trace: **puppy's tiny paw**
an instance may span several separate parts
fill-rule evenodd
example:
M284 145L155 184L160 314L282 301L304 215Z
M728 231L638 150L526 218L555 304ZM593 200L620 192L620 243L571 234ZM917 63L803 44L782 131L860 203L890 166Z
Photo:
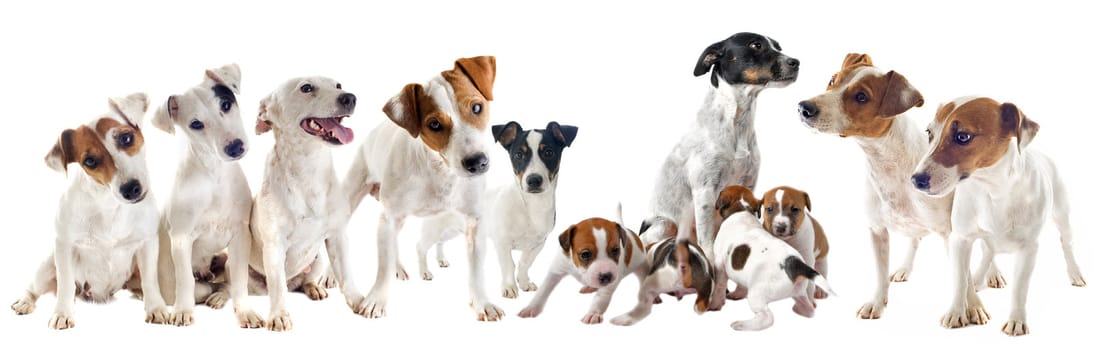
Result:
M1085 279L1084 279L1082 275L1078 273L1075 273L1070 276L1072 286L1081 287L1085 287L1086 285Z
M586 324L598 324L602 323L603 319L603 315L599 313L595 312L589 312L583 317L582 322Z
M225 288L211 294L206 298L205 303L207 306L213 309L220 309L224 307L230 298L229 292Z
M535 306L529 305L523 309L518 313L518 317L525 318L532 318L536 317L541 314L543 310L543 306Z
M32 313L35 309L36 305L35 301L28 298L22 298L14 302L11 306L12 310L14 310L17 315L24 315Z
M497 321L501 320L504 315L504 311L499 307L488 302L486 303L472 303L472 308L476 310L477 318L480 321L486 321L490 322Z
M170 321L169 323L176 326L188 326L192 325L193 321L193 310L177 310L171 314Z
M610 319L610 323L620 326L629 326L634 324L638 322L638 320L626 314Z
M430 271L426 270L427 271L423 271L419 274L421 275L421 279L426 281L430 281L433 279L433 275Z
M288 312L286 311L276 311L270 314L268 325L268 329L272 331L287 331L292 329L292 322Z
M363 299L357 306L353 308L355 313L359 314L367 318L381 318L386 316L386 296L375 296L371 294L367 297Z
M437 262L439 267L444 268L446 268L450 266L450 264L448 260L446 259L438 259Z
M504 298L514 299L517 298L519 293L516 285L512 285L506 284L508 285L503 285L501 293Z
M880 302L875 301L873 302L868 302L863 304L857 312L857 316L862 319L877 319L881 317L883 312L885 308L885 302Z
M827 293L822 290L818 288L817 290L816 288L814 295L814 299L824 299L828 298L828 293Z
M725 303L726 298L712 298L711 302L709 303L707 307L707 311L720 311L724 306L726 302ZM655 303L659 301L659 299L658 298L655 302Z
M518 281L518 284L521 290L528 292L537 291L538 287L535 283L528 281Z
M171 314L168 310L166 306L158 306L150 309L151 310L146 310L146 315L145 322L155 324L168 324L171 320Z
M911 268L901 267L891 274L890 279L891 282L906 282L910 277L912 271Z
M251 329L262 328L266 326L266 322L255 311L248 309L246 310L237 310L235 313L240 326L240 328L246 328Z
M71 328L75 326L75 321L73 315L70 313L54 313L49 322L49 326L51 329L60 330Z
M736 288L735 290L726 294L726 299L733 300L739 300L743 299L747 297L748 293L747 289L740 288Z
M1029 334L1028 324L1026 324L1024 320L1010 320L1006 322L1002 328L1002 332L1010 336L1020 336Z
M303 289L308 298L312 300L322 300L327 298L328 294L325 288L322 287L314 282L306 282L303 287Z
M404 281L409 280L409 276L405 269L400 265L397 269L396 274L396 279Z
M598 288L586 286L584 286L580 289L579 293L582 294L588 294L596 292L598 289Z
M731 328L737 331L750 331L757 330L751 323L749 320L738 320L740 321L735 321L731 323Z

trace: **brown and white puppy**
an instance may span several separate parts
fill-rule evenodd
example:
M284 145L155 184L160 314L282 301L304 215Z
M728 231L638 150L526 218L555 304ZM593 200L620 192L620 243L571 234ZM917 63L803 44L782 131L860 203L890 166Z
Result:
M169 317L167 307L159 292L157 272L157 225L159 217L156 200L151 194L140 123L148 107L148 99L144 93L135 93L125 97L109 99L110 112L96 117L88 124L63 131L56 144L44 159L49 167L70 177L70 185L61 197L55 223L57 237L52 255L41 264L26 294L10 306L18 315L28 314L35 310L37 297L50 292L56 293L56 307L48 324L53 329L67 329L75 326L74 301L77 296L88 302L103 303L110 301L116 292L139 279L146 314L145 322L166 323Z
M948 242L953 268L954 292L950 309L941 319L942 326L950 329L971 324L985 324L989 317L970 282L969 264L971 243L980 238L1001 251L1016 253L1015 278L1011 314L1001 330L1006 334L1014 336L1028 334L1025 307L1031 275L1036 257L1038 237L1046 219L1051 215L1058 228L1072 286L1085 286L1085 282L1074 259L1069 204L1065 187L1054 163L1049 157L1028 147L1040 127L1012 103L1001 103L989 98L965 97L941 106L928 130L932 149L920 162L911 180L914 187L931 196L953 196L954 202L951 219L953 230Z
M823 276L827 277L827 258L829 247L827 238L820 224L811 215L812 206L809 194L803 191L787 186L781 186L772 189L764 194L762 206L764 215L763 220L763 225L766 230L776 237L785 241L793 247L802 255L804 262ZM823 291L810 285L810 299L824 299L828 295Z
M589 310L581 321L587 324L595 324L603 322L603 314L609 305L611 298L621 279L632 273L638 278L641 285L651 270L639 236L617 222L601 218L589 218L567 228L558 238L561 250L554 260L535 297L518 315L523 318L536 317L542 312L547 299L564 276L571 275L584 286L597 289L595 298Z

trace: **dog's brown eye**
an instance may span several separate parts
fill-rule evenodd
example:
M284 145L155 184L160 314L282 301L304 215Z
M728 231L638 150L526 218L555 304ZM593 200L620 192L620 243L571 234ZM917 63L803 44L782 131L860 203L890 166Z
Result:
M94 170L98 165L99 163L97 159L96 159L92 156L89 155L84 158L82 162L83 166L90 170Z
M958 132L954 134L954 141L959 144L964 145L968 144L972 139L973 135L969 133L965 132Z
M129 132L125 132L127 133L120 134L117 139L118 143L121 148L126 148L130 147L133 143L134 137L133 133Z
M480 103L476 103L472 105L471 110L472 113L477 115L481 113L482 111L482 104Z
M340 89L342 89L342 85L339 83L336 84L336 89L342 90Z
M428 125L427 126L431 131L438 132L442 130L442 126L440 122L434 119L434 120L429 121Z
M765 208L766 212L768 213L772 213L774 209L772 206L769 206Z
M546 149L545 151L544 149L543 156L545 158L553 158L555 155L555 151L554 151L550 149Z
M930 129L927 129L926 132L928 136L928 140L929 142L933 142L933 134Z
M516 160L523 160L524 156L525 155L521 152L518 152L513 154L513 159Z
M800 208L796 207L792 207L791 209L791 213L794 214L798 214L800 212Z
M300 87L300 91L304 93L311 93L314 89L312 85L310 84L305 84Z
M749 44L749 47L755 50L761 50L763 47L761 43L759 42L753 42Z
M865 92L857 92L854 97L857 102L860 103L865 103L869 101L869 99Z
M619 256L621 251L619 247L617 246L618 247L613 247L610 251L610 255L613 257L617 257Z
M835 76L833 76L828 83L828 86L834 86L835 82Z
M592 259L592 254L589 250L585 250L581 252L580 251L579 258L581 261L586 262Z

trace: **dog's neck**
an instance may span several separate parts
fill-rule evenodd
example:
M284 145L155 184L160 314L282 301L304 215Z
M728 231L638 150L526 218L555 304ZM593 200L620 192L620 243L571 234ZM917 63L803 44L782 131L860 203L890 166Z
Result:
M1031 151L1027 148L1019 152L1015 142L1011 141L1008 149L1001 158L992 165L973 171L968 178L962 181L975 181L994 190L989 193L992 197L1004 197L1010 195L1014 188L1029 188L1028 181L1039 178L1030 174L1031 167L1026 153ZM962 185L959 181L958 186Z
M556 217L555 196L556 188L557 184L541 193L529 193L522 190L520 184L518 183L511 186L511 190L517 191L520 204L526 209L520 212L526 213L527 217L534 227L541 228L548 230L553 229Z
M926 154L928 145L927 137L907 115L896 115L889 131L880 137L872 138L857 136L852 137L860 146L866 155L870 176L877 181L885 183L904 184L908 182L910 176L914 171L919 160Z
M709 137L720 145L732 147L739 153L745 153L756 150L756 135L754 125L754 118L757 99L758 94L764 89L763 85L742 84L732 85L719 78L719 87L711 87L704 101L703 108L700 112L698 122L701 129L708 133ZM739 158L749 154L737 154Z
M296 134L287 135L278 129L274 130L275 141L273 149L268 158L268 165L277 162L277 166L267 166L268 170L274 169L282 171L296 172L304 171L308 174L294 174L298 176L320 176L324 173L333 174L333 162L330 147L312 136Z

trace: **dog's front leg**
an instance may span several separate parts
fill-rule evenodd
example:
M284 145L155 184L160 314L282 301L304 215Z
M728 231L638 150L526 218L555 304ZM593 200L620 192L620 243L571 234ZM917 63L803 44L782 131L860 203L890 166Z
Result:
M975 288L970 287L971 275L969 269L972 239L962 235L952 233L948 238L949 257L951 261L953 288L953 297L950 309L941 319L941 325L946 328L959 328L971 324L984 324L990 318L986 312L975 293Z
M614 325L627 326L635 324L647 317L651 312L654 299L659 295L656 289L658 282L655 278L645 278L642 282L638 294L638 302L632 310L625 314L613 318L609 321Z
M913 269L914 260L918 250L918 246L921 240L921 237L911 237L909 242L904 259L900 267L890 275L890 282L904 282L908 280Z
M378 263L375 283L368 295L364 300L360 310L353 310L368 318L377 318L384 317L386 313L386 304L388 296L388 285L391 281L395 273L396 263L397 236L406 217L402 215L395 216L386 212L381 215L378 225L377 240L377 247Z
M612 296L620 281L617 280L613 283L598 289L589 310L581 321L586 324L600 324L603 320L603 315L610 303Z
M552 269L544 279L542 283L542 289L536 293L536 294L529 304L518 313L518 316L522 318L532 318L536 317L542 312L547 300L557 285L565 275L564 273Z
M285 268L285 247L282 246L281 238L289 235L286 233L277 232L267 236L268 238L262 240L262 257L267 289L270 301L270 311L267 326L271 331L286 331L292 329L292 322L286 304L286 299L288 292L287 280Z
M55 246L54 262L57 273L57 299L54 313L49 321L49 327L55 329L59 330L71 328L75 326L75 321L73 312L75 295L74 264L73 257L75 253L73 246L69 243L58 240Z
M329 249L325 248L319 250L319 253L310 265L309 269L305 275L303 284L300 288L310 300L323 300L327 298L328 294L324 286L322 280L330 271L330 263L332 259L329 254ZM329 238L326 244L329 247Z
M241 328L261 328L266 326L265 322L250 306L248 300L249 266L252 239L248 222L241 222L234 231L233 237L229 243L227 265L229 280L229 288L235 314Z
M159 248L158 235L153 233L150 239L146 240L141 248L137 250L136 259L137 268L141 276L141 286L144 295L143 297L146 314L145 322L157 324L164 324L169 322L170 314L160 292L158 277L158 260ZM188 274L184 276L192 279L192 274ZM188 296L193 299L193 290Z
M504 298L516 299L518 295L518 291L514 276L516 267L513 260L512 255L513 246L506 239L503 238L494 240L494 244L498 261L500 266L502 281L502 287L501 291Z
M695 226L698 243L704 252L713 252L715 226L714 219L714 207L719 191L709 188L701 187L695 189L693 193ZM681 232L676 238L679 239L689 237L686 233L687 227L678 227ZM678 223L687 221L677 218ZM708 253L708 261L713 257Z
M544 246L544 243L540 243L534 247L523 252L522 253L517 272L517 283L521 290L528 292L537 290L537 286L530 279L528 272L529 269L532 264L541 251Z
M876 319L880 318L887 304L888 291L890 282L888 270L889 268L889 234L887 228L871 228L871 240L875 258L877 284L873 300L863 304L857 312L858 317L864 319Z
M193 322L195 279L192 269L192 251L194 239L192 235L193 225L175 223L171 223L170 234L171 257L173 261L175 281L175 300L174 309L170 319L170 323L177 326L190 326Z
M1025 308L1031 274L1035 264L1036 256L1038 249L1038 244L1034 238L1020 248L1016 256L1015 267L1015 281L1010 315L1008 320L1003 326L1002 331L1006 334L1012 336L1019 336L1029 334L1028 324L1026 321L1026 312ZM1036 233L1032 234L1028 234L1024 237L1036 237Z
M348 259L348 239L344 229L334 229L326 240L326 247L330 261L330 266L334 275L337 280L342 292L346 299L347 304L354 313L363 315L365 311L365 298L360 292L355 283Z
M11 305L11 307L17 315L23 315L28 314L34 311L36 307L36 302L39 297L44 294L51 291L56 291L56 269L55 258L51 255L48 259L44 260L40 265L31 284L28 288L24 296Z
M486 244L486 237L478 232L479 218L471 216L466 216L466 230L467 248L470 274L469 279L471 298L471 307L476 312L478 321L499 321L504 315L503 310L490 302L485 291L483 274Z

